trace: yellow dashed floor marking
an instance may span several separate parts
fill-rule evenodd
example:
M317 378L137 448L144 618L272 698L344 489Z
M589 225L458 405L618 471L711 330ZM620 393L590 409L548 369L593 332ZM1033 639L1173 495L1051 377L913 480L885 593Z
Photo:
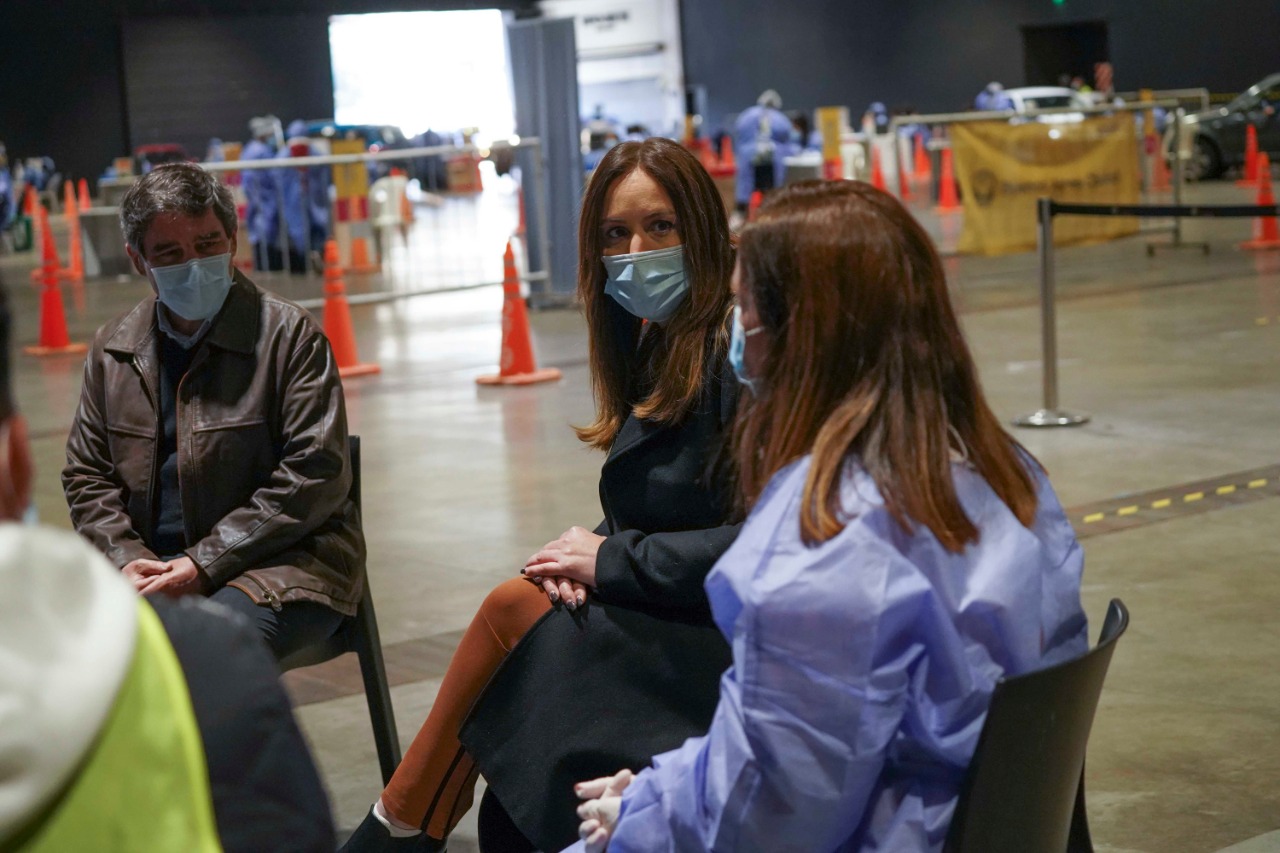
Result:
M1188 483L1152 493L1131 495L1128 500L1136 502L1122 504L1118 501L1100 501L1095 504L1076 507L1071 513L1083 524L1093 525L1111 520L1112 524L1102 524L1090 530L1089 535L1095 535L1189 514L1196 514L1240 503L1241 499L1253 500L1270 495L1280 497L1280 493L1249 494L1249 490L1258 490L1273 484L1280 485L1280 466L1269 466L1209 480ZM1145 517L1144 510L1167 510L1179 507L1186 507L1171 514L1167 512ZM1214 498L1232 496L1236 497L1220 501ZM1270 475L1265 477L1256 476L1264 473Z

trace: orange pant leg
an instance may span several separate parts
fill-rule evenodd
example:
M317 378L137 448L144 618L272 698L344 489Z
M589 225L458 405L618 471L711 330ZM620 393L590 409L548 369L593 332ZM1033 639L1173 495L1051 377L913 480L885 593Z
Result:
M430 837L445 839L472 804L478 771L458 740L459 729L469 709L506 655L551 605L543 589L526 580L514 578L495 587L486 598L459 643L428 716L382 795L383 806L392 817L406 824L421 826Z

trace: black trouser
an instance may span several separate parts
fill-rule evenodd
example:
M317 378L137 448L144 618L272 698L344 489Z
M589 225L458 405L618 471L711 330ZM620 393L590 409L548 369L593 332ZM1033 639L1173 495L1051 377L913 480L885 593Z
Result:
M280 660L304 647L317 643L334 634L345 617L331 608L312 602L291 602L283 604L279 612L268 606L258 605L245 593L238 588L227 586L212 594L210 599L246 617L267 643L276 659Z
M768 161L770 162L753 165L754 185L754 190L766 193L775 188L775 171L773 161Z

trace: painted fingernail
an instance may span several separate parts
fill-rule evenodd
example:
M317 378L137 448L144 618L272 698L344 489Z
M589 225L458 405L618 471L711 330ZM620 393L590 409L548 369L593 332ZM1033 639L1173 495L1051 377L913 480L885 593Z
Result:
M573 598L565 599L565 604L567 608L571 611L576 610L577 602Z
M525 568L521 568L519 573L523 575L526 574L526 570Z
M577 595L577 602L580 606L585 603L585 593L580 591Z
M554 604L559 603L559 598L558 594L554 593L550 593L549 596L550 601Z

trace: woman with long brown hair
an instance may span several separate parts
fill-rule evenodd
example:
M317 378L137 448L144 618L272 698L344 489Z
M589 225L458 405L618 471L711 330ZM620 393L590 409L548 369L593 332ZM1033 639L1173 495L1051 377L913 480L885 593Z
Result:
M898 201L862 182L811 183L786 188L769 199L741 234L735 282L738 304L730 360L752 391L733 430L740 500L752 510L739 536L705 582L715 617L735 653L709 733L663 756L633 779L629 770L579 785L586 849L643 850L939 850L996 681L1080 655L1088 647L1079 594L1083 555L1041 466L1002 429L985 400L949 298L940 259L925 233Z
M575 838L573 782L626 764L636 766L706 729L717 700L717 681L730 657L712 622L702 580L736 534L727 477L711 472L735 408L738 385L727 363L732 296L729 285L734 255L723 204L710 177L692 154L674 142L657 138L617 145L601 160L585 192L579 229L579 293L587 319L591 377L597 408L595 420L576 431L584 442L607 453L599 486L605 518L593 531L574 526L529 558L522 575L491 591L457 649L432 710L391 782L347 846L348 850L438 850L471 802L477 774L483 772L492 795L481 808L482 846L491 849L557 849Z

